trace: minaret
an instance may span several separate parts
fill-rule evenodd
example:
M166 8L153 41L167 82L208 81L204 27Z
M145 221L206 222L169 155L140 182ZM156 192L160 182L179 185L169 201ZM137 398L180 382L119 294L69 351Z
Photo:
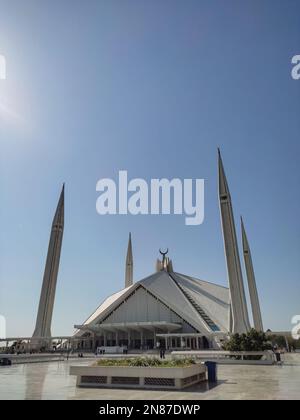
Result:
M129 237L127 252L126 260L125 279L125 289L133 284L133 260L132 249L131 234L130 232Z
M252 260L251 253L243 221L242 216L241 218L242 240L245 267L247 275L250 298L252 309L254 328L258 331L263 331L263 326L258 295L255 277Z
M220 152L218 148L219 185L219 196L222 226L225 251L226 257L228 277L231 300L232 320L232 333L244 333L250 330L250 326L243 281L236 232L230 193L227 182Z
M37 317L35 331L34 329L33 338L51 337L51 327L52 317L55 295L58 271L59 267L61 249L64 226L64 185L63 185L59 200L53 221L52 226L46 262L42 286Z

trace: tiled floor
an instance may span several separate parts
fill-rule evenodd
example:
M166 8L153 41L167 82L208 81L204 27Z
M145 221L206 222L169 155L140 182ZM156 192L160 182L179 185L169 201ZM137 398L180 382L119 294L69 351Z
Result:
M194 399L198 400L207 399L300 399L300 354L289 354L284 356L285 362L283 366L254 366L222 365L218 366L218 384L210 389L207 384L200 384L183 391L152 391L120 389L92 389L76 388L75 384L76 378L69 375L69 365L74 364L90 364L87 360L82 361L74 360L67 362L51 362L27 364L0 368L0 399L114 399L131 400L138 399L179 400Z

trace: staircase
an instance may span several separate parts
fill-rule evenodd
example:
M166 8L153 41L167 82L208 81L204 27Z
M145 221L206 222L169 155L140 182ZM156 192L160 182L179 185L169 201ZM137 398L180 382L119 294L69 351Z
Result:
M204 321L207 325L212 331L220 331L219 327L212 320L199 305L188 292L184 289L182 287L174 277L169 273L169 275L188 300Z

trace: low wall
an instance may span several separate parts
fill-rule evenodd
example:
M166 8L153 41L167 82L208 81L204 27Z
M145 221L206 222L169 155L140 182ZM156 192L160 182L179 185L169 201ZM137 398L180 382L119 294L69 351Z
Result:
M77 375L77 386L84 387L129 388L164 389L182 389L202 381L206 381L206 366L202 364L198 364L187 367L122 367L118 366L114 367L94 366L70 366L70 375Z
M46 362L55 361L62 361L64 360L64 356L60 355L42 354L31 354L33 355L27 354L22 354L18 355L14 354L1 355L0 353L0 358L5 358L3 357L10 359L13 365L17 364L34 363Z
M171 353L173 357L192 357L202 361L213 361L220 364L234 364L257 365L273 365L276 361L274 353L272 351L250 352L234 352L218 350L216 351L197 351L174 351ZM250 356L258 356L262 357L258 360L250 360L246 358Z

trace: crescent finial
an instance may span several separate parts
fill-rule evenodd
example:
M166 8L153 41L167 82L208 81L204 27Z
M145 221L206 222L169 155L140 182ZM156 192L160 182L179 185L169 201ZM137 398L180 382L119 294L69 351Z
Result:
M161 249L159 249L160 254L164 256L168 253L168 247L167 250L164 252L161 251Z

